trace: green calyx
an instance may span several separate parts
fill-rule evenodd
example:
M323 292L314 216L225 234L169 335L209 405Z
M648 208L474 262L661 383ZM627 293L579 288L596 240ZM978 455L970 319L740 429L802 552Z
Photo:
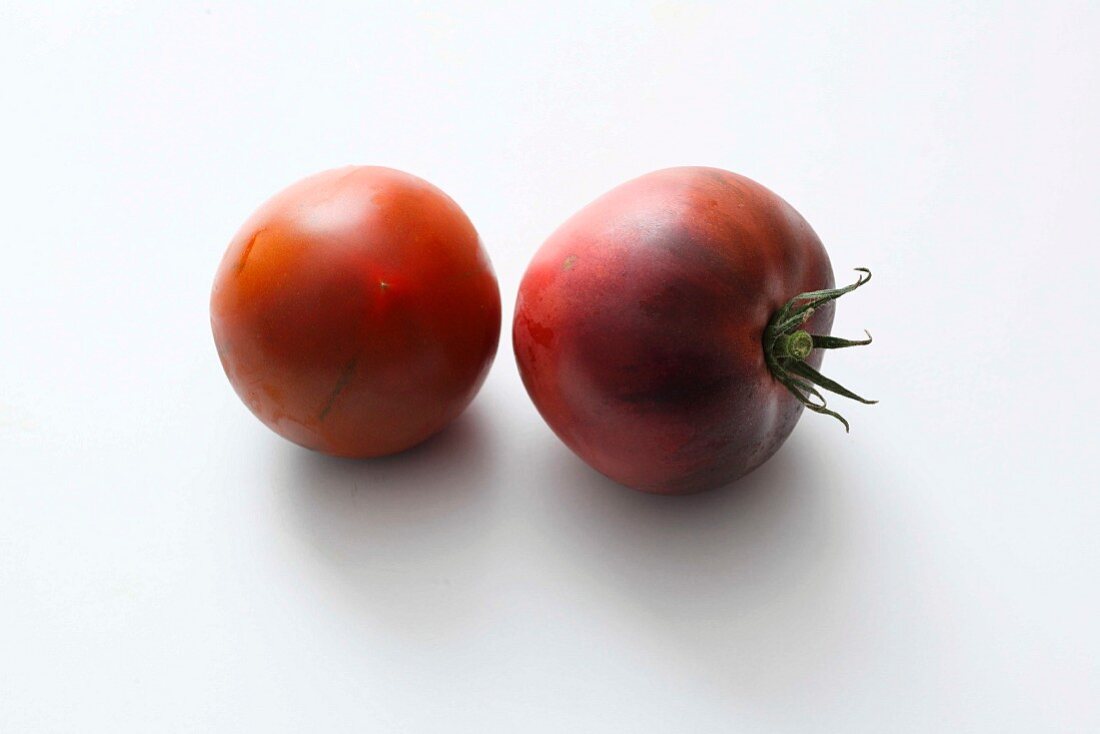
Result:
M814 335L802 328L818 308L862 286L871 279L871 272L865 268L855 268L860 274L856 282L845 287L804 293L795 296L774 314L765 330L763 342L766 363L773 376L789 390L807 409L837 418L849 431L849 424L840 414L828 408L824 397L818 388L867 404L877 403L860 396L821 374L805 362L814 349L836 349L870 344L872 340L868 332L866 340L850 340L824 335Z

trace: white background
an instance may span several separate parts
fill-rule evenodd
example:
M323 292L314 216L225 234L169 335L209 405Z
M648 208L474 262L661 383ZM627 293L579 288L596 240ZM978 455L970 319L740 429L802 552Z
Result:
M1096 3L787 3L589 2L448 6L397 2L269 8L187 4L0 4L0 731L379 732L1080 732L1100 730L1100 555L1096 399L1100 120L1100 11ZM755 178L790 200L819 231L842 281L850 266L871 266L876 281L839 305L837 334L875 333L874 347L828 357L828 373L882 403L848 408L851 436L827 419L807 414L779 455L736 488L684 499L645 496L610 484L574 458L547 430L522 390L507 337L516 287L528 258L559 222L609 187L655 168L687 164L722 166ZM246 412L221 372L208 329L208 291L227 240L263 198L310 172L349 163L387 164L421 175L451 193L477 224L499 273L506 319L499 357L475 405L441 437L400 457L364 463L331 460L283 442Z

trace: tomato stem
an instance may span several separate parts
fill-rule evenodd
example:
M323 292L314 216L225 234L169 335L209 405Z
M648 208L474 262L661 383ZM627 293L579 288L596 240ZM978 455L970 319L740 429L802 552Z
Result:
M765 330L763 342L765 360L770 371L807 409L834 417L844 425L846 432L850 428L846 419L838 413L828 408L826 400L818 388L867 404L878 402L866 399L821 374L805 362L815 349L835 349L866 345L872 342L870 334L865 331L866 340L851 340L825 335L814 335L801 328L819 307L859 288L870 280L871 272L865 268L855 268L860 274L856 282L845 287L802 293L793 298L774 314Z
M787 358L801 361L807 359L814 347L814 337L806 331L801 329L789 334L777 334L773 347L774 353L777 358Z

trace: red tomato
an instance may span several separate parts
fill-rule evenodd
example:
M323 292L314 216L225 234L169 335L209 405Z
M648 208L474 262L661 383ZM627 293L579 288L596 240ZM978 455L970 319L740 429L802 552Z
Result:
M304 446L337 456L368 457L400 452L430 437L462 412L480 388L496 352L500 326L500 300L496 278L474 227L458 205L435 186L406 173L382 167L348 167L320 173L294 184L269 200L248 220L230 243L216 276L211 301L211 326L223 366L236 392L258 418L281 436Z
M844 389L817 374L822 349L863 344L827 337L833 318L832 300L853 287L816 294L807 292L833 288L833 274L824 246L805 220L779 196L745 177L717 169L690 167L657 171L620 186L593 202L561 226L537 252L520 285L513 327L514 351L526 389L543 417L562 440L589 465L618 482L644 491L674 494L713 488L742 476L769 458L789 435L805 406L831 415L815 386Z

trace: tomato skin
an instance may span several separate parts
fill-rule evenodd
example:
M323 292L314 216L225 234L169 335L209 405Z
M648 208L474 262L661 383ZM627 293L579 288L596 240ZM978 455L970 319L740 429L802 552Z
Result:
M834 286L832 269L824 247L807 222L781 198L748 178L715 168L685 167L655 171L611 190L566 221L537 251L520 285L513 326L513 347L523 382L536 407L554 432L586 463L617 482L649 493L684 494L722 486L759 466L779 448L801 415L803 407L771 374L765 363L761 338L771 316L796 294ZM834 314L831 304L817 311L806 326L814 333L828 334ZM816 349L806 363L819 368L822 352Z
M233 237L217 272L211 298L211 324L220 359L234 389L256 416L278 434L306 447L338 456L369 457L397 453L425 440L460 414L479 390L495 355L499 336L501 307L497 280L475 229L458 205L437 188L410 174L383 167L351 166L318 173L288 187L261 206Z

